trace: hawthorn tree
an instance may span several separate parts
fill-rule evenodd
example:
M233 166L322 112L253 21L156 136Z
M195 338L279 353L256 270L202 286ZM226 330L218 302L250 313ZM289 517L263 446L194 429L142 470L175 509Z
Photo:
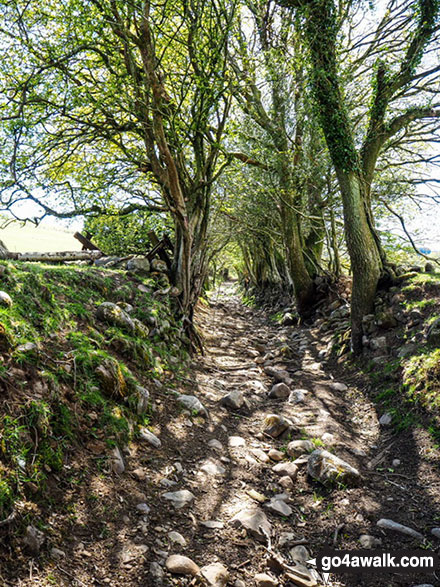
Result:
M4 92L1 99L3 165L2 174L2 203L8 209L24 199L33 200L42 212L63 218L106 211L107 206L118 207L121 214L147 210L170 214L174 222L175 242L173 281L181 291L180 301L183 316L191 322L193 310L206 273L206 245L212 187L222 167L221 142L230 107L228 67L226 56L229 31L234 15L235 3L218 0L166 0L160 3L137 0L50 0L1 0L4 19L0 29L1 43L6 52L0 70Z

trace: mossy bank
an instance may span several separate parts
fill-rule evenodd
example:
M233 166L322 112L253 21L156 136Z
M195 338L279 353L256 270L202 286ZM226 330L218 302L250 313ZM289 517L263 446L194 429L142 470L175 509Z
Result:
M186 341L181 326L175 319L174 299L167 294L165 273L142 275L85 266L57 266L2 262L0 266L0 369L0 522L13 519L15 532L37 519L40 525L47 525L51 511L57 508L56 492L66 493L70 487L83 483L90 466L104 476L110 474L112 467L112 454L127 445L151 419L150 400L153 393L172 389L179 372L184 369L188 357ZM82 450L87 444L91 460L80 458ZM8 533L10 524L4 523L0 530Z

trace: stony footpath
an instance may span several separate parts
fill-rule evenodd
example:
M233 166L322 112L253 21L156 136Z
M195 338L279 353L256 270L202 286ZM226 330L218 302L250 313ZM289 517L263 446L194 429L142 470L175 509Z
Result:
M193 370L175 393L158 394L153 398L152 429L144 429L138 444L114 450L112 485L97 477L93 490L100 500L120 506L113 525L105 532L92 532L93 515L82 519L81 533L76 526L64 544L55 544L49 552L58 585L166 586L311 587L325 584L310 562L324 546L343 549L390 549L422 547L439 551L440 536L438 459L422 430L397 435L370 401L366 381L354 371L330 362L327 342L317 329L276 325L263 312L243 306L230 285L225 287L200 314L207 353L193 361ZM440 585L435 574L412 577L389 574L377 577L330 575L328 586L372 585L379 587ZM40 548L38 530L25 538L36 554ZM34 581L4 584L48 585L34 570ZM110 516L110 508L98 514Z
M196 385L191 396L187 393L176 398L188 411L182 424L191 440L191 458L181 458L173 464L171 477L160 481L169 489L161 498L171 503L170 518L157 527L158 559L150 563L151 585L188 585L193 584L271 587L286 585L312 586L323 584L320 576L309 562L324 545L339 548L395 548L438 545L440 531L432 518L432 529L420 524L411 479L400 472L403 459L386 421L380 425L378 414L356 381L352 384L335 378L326 363L327 342L314 338L318 331L271 325L263 314L245 307L226 290L224 298L217 299L205 320L207 354L196 363L194 374ZM392 575L367 582L364 576L353 582L341 576L329 578L329 585L417 585L417 581ZM438 484L433 483L427 490L434 493Z

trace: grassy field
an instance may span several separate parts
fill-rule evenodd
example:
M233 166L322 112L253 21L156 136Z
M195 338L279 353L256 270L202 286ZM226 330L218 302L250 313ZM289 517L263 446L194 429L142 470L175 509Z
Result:
M73 236L74 231L70 232L61 228L41 226L36 227L30 224L24 226L18 224L11 224L5 228L0 228L0 238L11 252L56 252L81 250L82 246Z

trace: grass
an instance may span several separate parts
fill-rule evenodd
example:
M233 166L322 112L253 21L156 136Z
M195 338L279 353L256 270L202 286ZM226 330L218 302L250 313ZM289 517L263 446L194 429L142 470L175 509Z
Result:
M407 301L404 305L406 310L410 311L414 309L418 309L422 310L436 305L438 303L437 300L433 299L422 299L424 300Z
M432 410L440 408L440 349L434 349L427 347L421 350L418 354L409 358L406 362L403 369L403 381L408 397Z
M368 367L370 378L377 390L374 399L381 407L392 415L394 425L397 430L403 430L412 427L422 426L428 430L434 439L440 441L440 349L424 344L418 344L412 353L406 356L389 360L378 369L376 364L371 363ZM418 273L408 278L401 290L405 297L404 304L405 310L409 312L414 309L419 309L424 320L417 328L424 329L439 317L440 305L440 272L435 273ZM401 345L413 337L415 331L401 332Z
M433 273L429 273L421 272L416 274L409 279L407 284L402 289L403 293L414 290L421 286L425 286L427 284L439 285L440 279L440 271L437 271Z
M313 444L315 449L324 448L325 448L325 444L322 440L322 439L314 437L310 439Z
M183 371L188 355L184 347L181 325L175 321L170 299L152 295L157 284L150 278L133 280L124 272L73 266L52 266L41 264L0 262L0 289L8 293L13 301L12 306L0 306L0 384L3 389L0 404L0 520L8 516L17 500L32 507L28 489L31 483L36 500L45 488L49 476L63 470L67 455L80 443L103 439L108 447L127 444L140 427L150 424L150 412L138 414L139 386L148 386L153 379L171 380ZM105 301L130 303L134 308L131 316L142 323L135 333L128 333L120 328L99 322L95 316L96 308ZM97 470L107 471L105 459L100 457L102 462L96 461ZM137 286L141 281L151 289L151 293L141 292Z
M73 231L64 230L43 224L37 227L29 223L22 225L22 223L15 222L10 224L5 228L0 228L0 238L11 252L47 252L70 251L77 251L81 250L82 246L73 236Z

